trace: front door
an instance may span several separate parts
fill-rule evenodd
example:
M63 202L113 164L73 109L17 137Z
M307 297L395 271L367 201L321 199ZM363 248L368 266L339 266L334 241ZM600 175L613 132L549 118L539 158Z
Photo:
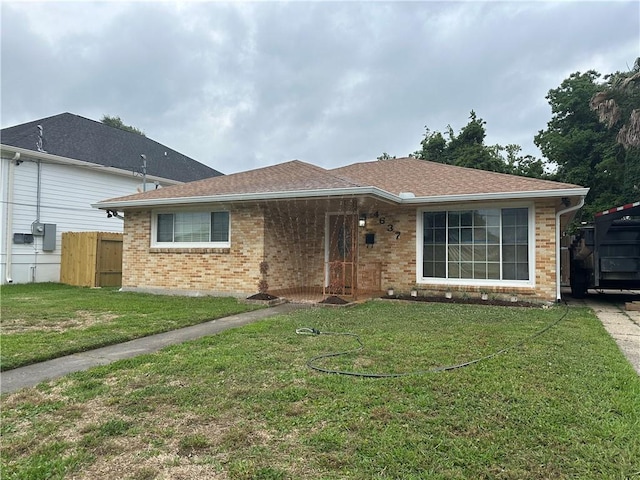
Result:
M356 285L357 225L357 216L352 214L329 214L328 218L327 233L325 237L327 241L325 258L326 262L325 273L326 285L331 294L355 295Z

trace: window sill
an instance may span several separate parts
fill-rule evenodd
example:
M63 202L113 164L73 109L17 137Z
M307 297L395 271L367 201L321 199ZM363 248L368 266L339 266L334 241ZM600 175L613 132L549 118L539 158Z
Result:
M161 248L153 247L149 249L149 253L156 254L165 254L169 253L174 254L230 254L230 248L200 248L196 247L192 248L184 248L180 247L176 248Z

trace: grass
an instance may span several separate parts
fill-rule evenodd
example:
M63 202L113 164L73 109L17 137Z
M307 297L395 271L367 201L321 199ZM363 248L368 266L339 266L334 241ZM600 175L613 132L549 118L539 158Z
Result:
M305 365L313 355L356 347L352 338L340 336L298 336L295 328L306 326L325 331L358 333L366 348L357 354L321 360L323 366L354 371L407 372L471 360L520 341L560 318L565 307L546 309L434 304L372 302L348 309L308 309L262 321L158 352L86 371L2 397L2 479L114 478L349 479L454 479L467 478L490 479L628 479L640 477L640 379L590 310L573 306L563 320L546 333L490 360L452 371L390 379L369 379L317 373Z
M120 292L115 288L95 289L69 286L61 284L21 284L0 286L2 323L2 335L0 339L0 370L6 370L70 354L88 350L182 327L249 310L255 307L240 303L232 298L162 296L129 292Z

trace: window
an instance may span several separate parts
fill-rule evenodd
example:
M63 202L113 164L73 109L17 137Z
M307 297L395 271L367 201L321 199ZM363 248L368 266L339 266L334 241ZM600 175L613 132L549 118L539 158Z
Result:
M422 250L419 254L422 258L422 277L454 280L463 279L477 280L477 283L494 283L504 281L530 281L530 248L529 207L520 208L492 208L472 210L444 211L430 211L422 212Z
M155 245L172 244L171 246L180 246L195 247L199 246L214 247L228 247L230 242L229 212L223 211L208 212L204 211L186 212L158 213L155 217Z

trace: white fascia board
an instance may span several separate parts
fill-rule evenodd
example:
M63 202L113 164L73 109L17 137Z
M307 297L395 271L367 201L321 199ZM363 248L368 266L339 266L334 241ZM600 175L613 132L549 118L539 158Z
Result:
M114 209L187 205L213 203L282 200L300 198L311 198L349 196L374 196L392 203L403 204L454 203L454 202L475 201L508 200L573 196L587 195L589 188L581 188L516 192L508 192L492 194L479 194L449 195L429 197L404 198L376 187L351 187L346 188L253 193L169 198L105 202L96 202L92 207L102 209Z
M350 196L361 196L365 195L376 196L391 202L400 203L400 197L375 187L351 187L347 188L307 190L235 194L188 197L151 199L109 202L97 202L91 207L102 209L116 209L142 207L151 207L171 205L236 202L293 199Z
M528 191L512 192L488 193L453 195L447 195L424 197L419 197L402 199L401 203L408 204L445 203L479 201L489 201L494 200L498 201L541 198L551 198L587 195L589 188L584 188L580 187L578 188Z
M19 147L0 144L2 154L8 153L11 159L15 153L20 153L22 161L39 161L47 163L67 165L75 166L109 173L120 176L132 177L132 170L127 170L119 168L106 166L99 164L60 156L42 152L35 151ZM185 183L180 181L152 175L147 175L147 180L154 181L158 181L167 184L175 185Z

